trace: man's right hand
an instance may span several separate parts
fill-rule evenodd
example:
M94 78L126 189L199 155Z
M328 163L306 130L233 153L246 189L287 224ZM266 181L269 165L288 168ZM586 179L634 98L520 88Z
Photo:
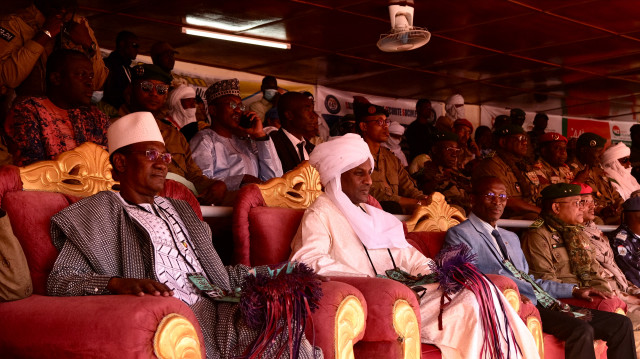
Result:
M243 177L241 184L243 185L248 184L254 183L258 184L262 183L262 181L256 177L248 174L245 174Z
M109 280L107 287L107 290L112 293L117 294L131 294L139 296L143 296L146 294L157 296L162 296L166 297L173 296L173 291L169 289L166 285L150 279L144 279L124 278L114 277Z
M208 205L214 204L215 205L220 205L224 199L227 189L226 184L222 181L216 181L211 184L208 188L199 194L198 199L200 203Z
M582 299L586 300L590 302L593 301L593 297L600 297L606 299L612 298L611 294L597 290L591 287L583 287L572 290L572 294L575 298Z

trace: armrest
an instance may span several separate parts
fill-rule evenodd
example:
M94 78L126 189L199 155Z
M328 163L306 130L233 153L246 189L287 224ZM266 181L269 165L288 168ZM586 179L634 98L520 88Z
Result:
M26 352L28 357L56 357L73 358L88 357L105 358L124 357L149 358L155 357L154 350L174 350L179 347L187 351L205 354L204 341L196 317L187 305L175 298L146 296L140 297L125 295L70 297L54 297L34 295L26 299L0 304L0 317L3 323L0 327L0 352L6 357L24 357ZM162 341L163 333L156 333L160 323L164 329L176 331L170 337L183 330L191 331L190 335L183 332L173 339L173 345ZM179 314L183 319L178 329L173 321L177 316L171 314Z
M575 306L584 308L593 309L610 312L616 312L620 314L625 314L627 310L627 304L615 296L612 298L604 299L602 298L592 297L593 301L590 302L582 299L574 298L564 298L560 300L563 302Z
M323 294L318 308L312 315L306 326L305 333L308 339L312 344L321 348L325 359L340 359L353 358L353 345L364 337L367 315L367 303L362 293L352 285L335 280L321 283Z

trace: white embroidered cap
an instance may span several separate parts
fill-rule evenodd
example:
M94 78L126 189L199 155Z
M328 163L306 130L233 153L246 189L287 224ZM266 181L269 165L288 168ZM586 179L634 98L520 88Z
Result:
M164 144L164 140L153 115L149 112L136 112L124 116L118 119L110 125L107 133L109 152L110 155L117 150L128 145L141 142L160 142Z

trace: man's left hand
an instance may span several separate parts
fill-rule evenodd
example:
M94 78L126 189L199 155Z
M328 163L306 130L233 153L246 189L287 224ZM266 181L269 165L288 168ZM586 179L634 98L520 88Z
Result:
M586 300L590 302L593 301L593 297L599 297L605 299L613 298L612 294L600 291L595 289L591 287L584 287L573 290L572 294L575 298L582 299Z

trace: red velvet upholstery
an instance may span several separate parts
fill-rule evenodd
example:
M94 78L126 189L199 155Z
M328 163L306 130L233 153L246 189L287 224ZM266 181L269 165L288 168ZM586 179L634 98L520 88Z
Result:
M607 299L597 298L593 297L591 302L582 299L572 298L565 298L560 300L571 305L585 308L601 310L602 311L614 312L621 307L626 313L627 307L626 303L617 297L609 298Z

